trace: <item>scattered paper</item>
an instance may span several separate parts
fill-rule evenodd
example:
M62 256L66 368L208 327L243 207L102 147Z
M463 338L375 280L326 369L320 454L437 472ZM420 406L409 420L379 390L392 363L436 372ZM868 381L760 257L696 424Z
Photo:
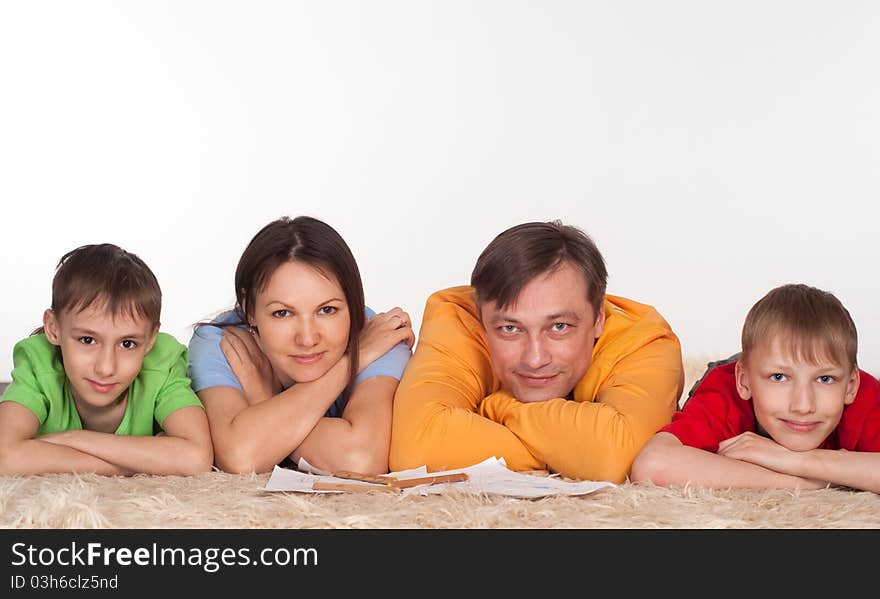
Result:
M315 493L339 493L343 491L313 489L313 484L317 482L340 483L368 487L374 487L378 485L370 483L339 478L328 474L316 474L280 467L276 465L268 482L261 490L268 491L281 491ZM317 468L312 471L324 472Z
M417 494L422 495L441 494L454 489L460 492L479 494L490 494L524 498L536 498L554 495L582 495L591 493L603 488L616 487L614 483L603 481L580 481L576 482L515 472L509 469L503 459L493 457L467 468L428 473L426 467L390 473L389 476L402 480L419 477L458 473L466 473L469 479L461 482L420 485L400 490L402 495ZM343 491L314 490L311 485L316 482L333 482L376 487L374 484L335 477L300 460L298 467L301 471L276 466L268 482L261 490L314 493L338 493Z

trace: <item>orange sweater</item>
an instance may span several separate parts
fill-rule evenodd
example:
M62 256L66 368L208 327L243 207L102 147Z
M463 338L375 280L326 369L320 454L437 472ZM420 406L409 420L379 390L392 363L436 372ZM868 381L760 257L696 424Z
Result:
M561 398L535 403L522 403L503 390L491 367L487 344L471 286L461 286L438 291L427 299L417 347L395 394L389 468L399 470L425 465L432 471L468 466L493 456L502 457L513 470L547 469L572 478L623 482L638 451L658 429L670 422L683 386L683 370L679 340L655 308L623 298L605 295L606 324L594 347L591 365L574 390L574 402Z

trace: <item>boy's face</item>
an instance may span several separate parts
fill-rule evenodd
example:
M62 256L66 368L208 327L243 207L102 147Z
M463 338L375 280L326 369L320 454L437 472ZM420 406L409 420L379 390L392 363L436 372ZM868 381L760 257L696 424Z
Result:
M840 421L845 406L853 402L859 385L859 372L857 368L827 360L817 364L796 359L783 349L779 339L774 339L755 348L744 361L737 362L736 369L737 390L744 400L751 399L757 422L777 443L791 450L804 451L815 449L834 431Z
M51 309L44 312L44 326L46 335L50 342L60 348L66 375L70 382L76 404L97 408L111 407L124 397L130 385L140 371L144 357L152 347L159 329L142 317L120 313L114 318L101 303L87 307L79 312L68 310L56 315Z
M485 302L480 306L481 318L486 334L491 362L496 375L507 389L521 402L536 402L567 396L586 372L591 362L595 339L601 335L605 322L604 306L596 316L587 296L587 285L582 273L567 263L553 271L537 276L524 287L513 304L501 309L493 302Z

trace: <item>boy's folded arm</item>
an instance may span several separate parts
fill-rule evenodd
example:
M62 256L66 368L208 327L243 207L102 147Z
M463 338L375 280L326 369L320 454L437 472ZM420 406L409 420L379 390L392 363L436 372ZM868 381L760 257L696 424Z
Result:
M50 443L34 437L39 429L39 422L36 416L27 408L12 401L0 402L0 475L20 475L77 472L92 472L104 475L131 475L131 471L109 462L67 446Z
M824 481L779 472L751 463L682 444L674 434L663 431L654 435L637 456L633 464L630 478L633 483L650 481L659 486L682 486L689 484L697 487L716 488L787 488L818 489L827 485Z
M777 461L770 467L782 473L794 476L825 481L833 484L880 494L880 453L869 451L855 451L820 449L800 452L785 450L790 455L783 461ZM751 463L761 463L756 460Z
M207 420L202 407L188 406L172 412L162 423L164 434L155 436L121 435L84 430L74 430L42 437L48 442L72 448L133 472L164 475L193 475L211 470L213 456Z
M500 421L519 437L533 454L555 471L572 478L621 482L625 479L635 456L652 434L670 421L683 385L679 344L674 339L662 338L652 342L621 360L595 397L578 397L579 388L575 387L575 401L558 398L542 402L526 403L506 401ZM491 401L501 401L493 396Z

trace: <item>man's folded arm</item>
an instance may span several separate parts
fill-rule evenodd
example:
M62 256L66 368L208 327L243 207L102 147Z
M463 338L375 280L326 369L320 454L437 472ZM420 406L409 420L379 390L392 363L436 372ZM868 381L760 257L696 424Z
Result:
M400 470L425 465L432 471L470 466L492 456L503 457L509 467L522 470L541 469L546 466L535 459L516 436L502 425L480 416L476 410L489 390L493 377L488 357L478 341L471 336L450 305L439 305L428 318L427 310L418 345L398 387L394 403L391 448L389 463L391 470ZM455 338L454 349L442 341L451 335Z
M595 398L575 396L575 402L559 398L542 402L522 403L503 391L488 397L480 412L503 424L518 437L538 460L546 463L551 470L572 478L590 480L604 480L620 483L625 480L635 456L653 434L670 422L683 386L683 374L680 346L677 340L665 337L653 341L624 358L616 364Z

